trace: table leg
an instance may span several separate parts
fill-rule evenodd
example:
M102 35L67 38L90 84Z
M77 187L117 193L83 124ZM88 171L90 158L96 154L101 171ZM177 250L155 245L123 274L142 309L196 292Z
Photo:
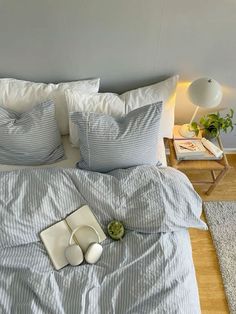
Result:
M216 179L216 176L214 170L211 170L211 173L213 181L217 180Z
M208 195L210 195L215 188L218 184L223 178L225 176L229 169L227 168L225 168L225 169L221 171L217 177L215 178L214 182L209 188L206 193Z

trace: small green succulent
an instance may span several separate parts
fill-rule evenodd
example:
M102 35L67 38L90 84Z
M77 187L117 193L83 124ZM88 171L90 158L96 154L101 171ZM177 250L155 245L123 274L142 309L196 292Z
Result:
M109 236L114 240L121 240L125 233L125 229L123 223L119 221L115 220L113 220L108 224L107 229Z

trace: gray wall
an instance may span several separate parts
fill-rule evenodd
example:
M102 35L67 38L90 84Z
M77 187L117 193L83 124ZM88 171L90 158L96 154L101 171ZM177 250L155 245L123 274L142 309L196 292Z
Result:
M0 0L0 76L49 82L101 76L103 91L121 92L131 88L151 83L175 73L180 73L181 83L178 88L176 115L176 122L187 122L194 109L186 97L186 88L190 81L202 76L210 76L218 80L224 87L223 107L236 107L236 0L230 0L131 0L25 0ZM224 143L226 147L236 149L236 131L224 137Z

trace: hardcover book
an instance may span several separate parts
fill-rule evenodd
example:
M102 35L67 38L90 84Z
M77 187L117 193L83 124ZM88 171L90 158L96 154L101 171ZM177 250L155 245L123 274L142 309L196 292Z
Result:
M89 225L96 229L99 235L101 242L106 239L106 236L92 212L88 206L84 204L84 206L76 210L71 214L64 219L44 230L40 233L40 237L54 266L56 271L69 264L64 254L66 247L68 247L71 234L74 229L81 225ZM97 242L97 237L95 233L90 229L85 229L83 228L75 233L72 243L78 243L84 253L91 242Z
M175 139L174 144L176 155L177 160L218 160L222 159L223 153L217 146L216 144L210 143L212 145L209 147L210 146L205 147L205 141L207 141L203 138L200 140L176 140ZM218 154L214 154L208 149L211 148L215 148L213 151L217 149Z
M199 156L203 156L205 151L206 151L205 147L202 144L200 140L175 140L174 142L175 152L176 150L177 159L181 157L190 157L188 156L194 157Z

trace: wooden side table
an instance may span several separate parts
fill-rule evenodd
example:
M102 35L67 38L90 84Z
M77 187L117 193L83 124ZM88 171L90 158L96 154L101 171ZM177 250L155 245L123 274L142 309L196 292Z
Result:
M210 195L215 188L223 178L230 168L231 168L228 163L225 153L224 152L223 156L221 160L184 160L180 161L176 159L176 155L174 146L173 139L168 139L168 144L170 152L170 157L169 155L170 162L170 166L174 168L184 172L189 170L206 171L210 171L212 179L210 182L210 180L192 181L193 185L205 185L210 186L206 192L207 195ZM219 137L217 139L220 147L223 151L223 147Z

